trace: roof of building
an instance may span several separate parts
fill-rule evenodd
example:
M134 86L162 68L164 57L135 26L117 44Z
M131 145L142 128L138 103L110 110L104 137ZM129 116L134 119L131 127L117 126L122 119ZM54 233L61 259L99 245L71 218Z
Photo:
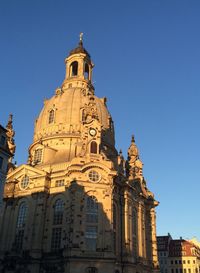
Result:
M167 236L157 236L157 241L158 251L167 251L168 249L169 243L171 239L171 236L169 235Z
M169 249L169 256L173 257L190 256L195 256L193 252L194 245L188 241L183 239L176 239L178 240L173 240L170 242Z
M87 51L83 46L83 44L82 40L80 40L78 46L70 51L69 56L73 55L74 54L83 53L86 54L90 59L90 55Z

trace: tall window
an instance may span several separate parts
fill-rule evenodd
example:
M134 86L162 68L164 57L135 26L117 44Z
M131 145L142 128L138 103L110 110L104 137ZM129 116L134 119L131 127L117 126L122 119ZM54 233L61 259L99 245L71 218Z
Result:
M78 63L79 62L75 61L73 62L72 62L70 67L71 69L71 76L77 76L78 74Z
M90 196L87 198L86 211L86 230L85 234L86 240L86 249L94 251L96 250L96 245L98 229L98 205L96 197L92 196Z
M42 160L42 149L36 149L34 155L34 162L36 163L40 163Z
M55 203L54 210L53 221L53 225L58 225L62 224L63 219L64 207L64 202L60 199L58 199Z
M55 251L59 250L61 245L61 238L62 232L62 228L55 227L52 229L52 233L51 248L54 252Z
M54 251L56 251L60 249L61 245L62 227L63 220L64 208L64 203L61 199L57 199L54 206L53 217L53 225L52 232L51 245L51 249Z
M137 230L138 226L137 217L137 212L135 208L133 208L132 213L132 240L133 256L136 257L137 257Z
M52 109L49 113L49 121L48 119L49 124L53 123L54 121L55 111Z
M90 152L94 154L97 154L97 143L94 141L92 141L90 147Z
M17 221L16 226L15 243L15 248L19 250L22 249L24 235L25 229L26 220L27 216L27 212L28 208L25 202L22 202L19 208Z

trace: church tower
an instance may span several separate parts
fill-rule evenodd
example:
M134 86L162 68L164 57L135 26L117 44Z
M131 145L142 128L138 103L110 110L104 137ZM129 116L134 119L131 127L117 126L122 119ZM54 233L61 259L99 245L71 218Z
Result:
M95 94L92 78L93 63L89 54L83 46L82 33L78 46L70 52L65 60L66 68L66 75L61 87L57 88L53 97L44 101L44 106L35 122L33 142L29 148L28 162L16 168L8 174L4 190L4 202L2 220L0 228L0 271L6 273L10 272L39 273L154 273L158 272L158 264L156 242L155 208L158 204L153 195L148 189L142 173L143 164L139 158L139 153L133 136L128 152L128 157L125 161L122 152L116 151L113 121L106 105L106 98L98 98Z

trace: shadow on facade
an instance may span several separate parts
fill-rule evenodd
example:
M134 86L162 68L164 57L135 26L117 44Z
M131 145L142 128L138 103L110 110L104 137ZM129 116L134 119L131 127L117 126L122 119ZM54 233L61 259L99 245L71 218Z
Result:
M114 236L112 225L102 208L102 204L97 202L94 189L86 193L83 186L79 185L76 181L72 181L69 187L60 193L50 194L47 192L39 192L16 198L10 198L5 201L5 209L3 217L3 223L1 231L1 251L0 272L4 273L19 272L30 273L34 272L45 273L78 272L97 273L99 267L104 266L102 261L113 262L116 260L113 240ZM121 272L120 267L116 266L116 273Z

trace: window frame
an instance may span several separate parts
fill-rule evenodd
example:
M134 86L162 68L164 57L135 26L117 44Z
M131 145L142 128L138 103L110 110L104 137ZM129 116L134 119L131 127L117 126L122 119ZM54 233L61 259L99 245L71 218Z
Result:
M53 124L55 120L55 110L53 109L52 108L49 112L48 120L48 124Z
M43 155L43 148L36 148L34 152L34 160L33 160L35 164L39 164L42 163ZM39 156L38 154L39 152Z

